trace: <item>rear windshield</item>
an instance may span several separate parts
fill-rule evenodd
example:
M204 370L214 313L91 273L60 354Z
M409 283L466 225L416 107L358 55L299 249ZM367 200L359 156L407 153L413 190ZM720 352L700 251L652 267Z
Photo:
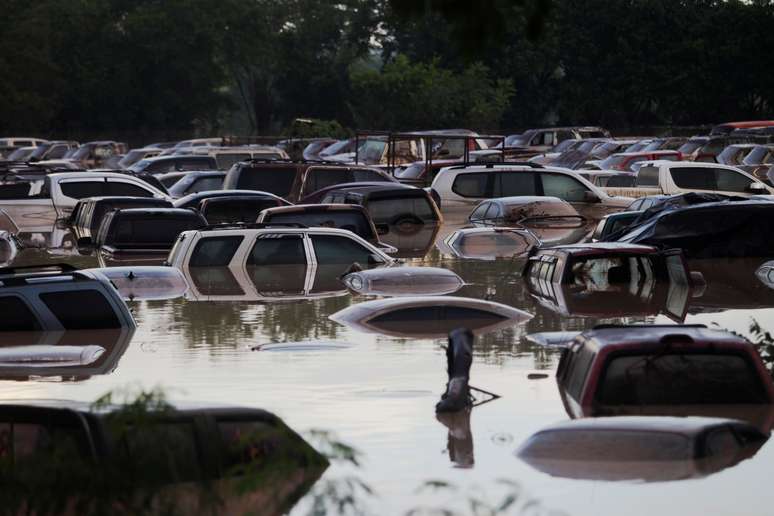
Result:
M595 462L603 460L628 461L667 461L688 460L694 457L694 443L687 437L678 433L629 430L609 430L599 429L587 430L573 429L575 430L541 432L529 440L520 455L529 458L560 458L565 461L586 461Z
M171 247L181 232L197 228L201 225L196 218L179 218L165 219L159 218L146 218L131 220L119 220L118 225L113 231L112 240L108 234L108 240L114 244L130 247L137 247L145 245L167 245Z
M596 399L600 403L613 405L666 404L722 404L763 403L767 401L766 393L758 376L758 372L749 358L739 354L717 352L713 353L690 352L671 352L653 355L633 355L615 356L608 361L601 377Z
M90 289L88 290L75 290L44 293L40 294L40 299L60 322L65 329L99 329L120 328L121 324L112 306L102 293L96 290Z
M40 330L40 326L38 320L27 305L20 297L14 296L2 296L0 299L0 311L3 315L0 318L0 331L31 331Z
M291 192L296 176L296 169L284 167L282 168L251 168L245 167L240 172L237 184L234 188L268 192L283 197L287 197Z
M428 306L393 310L369 320L369 324L387 331L407 332L442 333L454 328L463 326L473 330L481 328L497 323L506 319L505 317L495 313L474 308L451 306Z
M363 213L355 211L331 210L321 212L291 212L285 213L267 214L264 220L265 223L299 223L309 227L329 227L349 230L367 240L373 240L375 237L368 220Z
M253 199L230 200L203 203L201 211L209 224L232 223L242 222L249 223L255 222L260 212L268 208L275 207L279 204L275 199L269 198L257 198Z
M637 186L652 187L657 187L659 184L659 168L652 166L642 166L638 172L636 182Z

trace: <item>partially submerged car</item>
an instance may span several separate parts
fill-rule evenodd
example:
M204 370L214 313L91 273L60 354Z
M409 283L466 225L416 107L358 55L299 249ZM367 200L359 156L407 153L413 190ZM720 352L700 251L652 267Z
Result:
M631 199L612 197L572 171L556 168L547 168L532 166L494 165L462 167L450 167L438 175L432 185L433 197L440 200L440 207L445 211L461 210L467 212L481 201L495 198L519 196L540 196L555 197L570 203L584 218L597 220L608 213L620 211L630 204Z
M747 423L731 419L692 417L599 417L564 422L544 428L530 437L516 452L518 457L539 471L555 477L603 481L661 482L705 477L731 467L753 456L768 439L769 435Z
M108 213L118 209L137 208L172 208L172 203L169 199L146 197L108 196L106 197L90 197L79 200L71 212L68 222L77 239L88 239L93 240L96 236L103 218ZM83 243L89 243L84 240Z
M464 281L457 274L450 270L436 267L414 267L402 266L352 272L342 277L342 281L351 291L361 294L384 296L396 296L441 295L454 293L464 286Z
M771 237L770 219L774 216L774 202L762 200L728 199L718 202L708 202L682 207L667 207L661 211L650 215L646 212L642 217L650 216L647 220L635 221L627 233L616 239L618 242L654 246L662 249L682 248L688 258L751 257L765 257L774 255L774 241Z
M106 256L141 254L167 255L182 232L206 227L207 222L202 215L192 210L177 208L127 208L113 211L105 215L93 244Z
M283 161L249 160L235 165L229 170L222 188L228 190L236 189L265 191L283 198L290 202L295 202L319 190L336 184L365 181L372 182L397 182L394 178L377 169L361 166L332 165L323 163Z
M530 230L507 227L488 227L484 228L467 228L455 231L441 242L435 244L443 254L458 258L480 260L494 260L502 258L512 259L516 257L526 256L533 247L540 245L540 240Z
M374 333L403 338L445 338L451 330L461 327L467 328L478 335L521 324L532 318L531 314L506 305L478 299L448 296L395 297L364 302L352 305L329 316L331 320L365 333Z
M161 300L174 299L184 296L188 288L186 280L180 270L172 267L152 266L127 266L123 267L115 267L86 269L82 271L101 275L107 278L116 289L124 300L134 301L139 300Z
M310 205L297 205L268 208L260 212L255 222L266 224L276 224L295 223L302 224L308 227L330 227L344 229L352 232L379 248L388 253L393 253L398 250L393 247L382 243L379 239L379 235L376 228L364 206L349 204L312 204Z
M573 417L645 413L666 415L673 414L699 415L728 414L737 409L741 415L747 410L755 410L756 417L774 402L774 384L755 347L743 337L724 331L708 329L699 325L646 325L642 326L600 326L576 336L563 353L557 371L557 379L566 411Z
M41 331L134 328L135 322L126 305L116 290L105 277L76 269L65 265L0 268L0 303L4 315L0 320L0 331Z
M265 514L284 514L327 468L329 462L274 414L255 408L187 404L174 406L162 400L152 399L123 405L103 402L93 404L70 401L32 400L3 402L0 406L0 438L6 450L1 459L6 487L4 494L6 502L34 510L74 505L115 507L119 505L130 512L143 512L149 507L173 507L187 514L217 512L242 515L257 507ZM51 474L38 475L42 467Z
M393 231L400 233L411 233L415 232L425 225L440 225L444 219L429 193L425 190L405 185L389 184L375 186L356 186L344 189L330 190L322 199L321 203L334 203L353 204L362 206L366 209L377 228L383 234Z
M333 265L340 267L358 263L364 267L392 264L393 259L365 240L349 231L333 228L307 228L298 224L248 224L230 226L212 226L198 230L182 232L167 260L169 265L180 268L187 267L226 267L293 265Z

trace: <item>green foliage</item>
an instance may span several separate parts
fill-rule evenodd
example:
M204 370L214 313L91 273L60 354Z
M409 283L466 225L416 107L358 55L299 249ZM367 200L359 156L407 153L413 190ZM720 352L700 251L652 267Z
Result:
M772 376L774 376L774 335L770 331L766 330L755 320L753 320L750 325L751 341L756 347L764 363Z
M496 128L515 90L509 79L495 79L491 77L489 69L481 63L474 63L460 72L442 68L435 59L428 63L413 63L405 55L398 55L394 60L386 64L381 71L362 66L353 66L350 73L352 88L351 106L358 126L398 130L425 128L473 127L480 128Z
M304 138L327 137L342 139L350 137L351 135L350 131L343 127L339 121L335 120L303 119L295 119L290 126L282 131L282 135L295 138Z

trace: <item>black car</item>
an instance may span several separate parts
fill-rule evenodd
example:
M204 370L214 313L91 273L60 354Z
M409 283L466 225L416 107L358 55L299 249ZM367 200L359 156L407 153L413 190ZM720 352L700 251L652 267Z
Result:
M106 215L101 224L94 243L108 254L114 254L128 252L166 252L170 250L178 236L183 231L202 228L207 225L206 219L199 213L193 210L174 208L130 208L111 212Z
M70 216L69 223L78 239L90 239L96 236L102 220L106 214L114 210L132 208L172 208L172 202L164 199L145 197L104 196L106 197L92 197L79 200Z

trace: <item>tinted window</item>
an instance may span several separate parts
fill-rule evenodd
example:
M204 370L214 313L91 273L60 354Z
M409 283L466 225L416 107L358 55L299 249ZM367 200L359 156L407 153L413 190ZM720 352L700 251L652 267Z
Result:
M153 193L146 189L139 186L124 182L114 181L107 182L107 191L105 195L112 196L121 196L144 197L152 197Z
M686 189L701 190L717 190L714 170L711 168L685 167L674 168L670 171L672 178L677 187Z
M371 251L352 239L346 237L335 235L312 235L311 237L317 263L321 265L340 264L350 264L357 262L362 265L366 265L370 263L370 259Z
M282 297L304 295L306 276L306 265L274 265L272 266L250 266L246 268L248 276L253 283L257 292L263 296L272 297Z
M215 168L214 159L208 158L186 158L178 161L176 165L176 169L182 171L193 171L206 169L210 169Z
M40 294L40 298L43 302L59 321L65 329L95 329L120 328L120 322L112 306L101 292L91 289L89 290L81 290L54 292Z
M649 166L644 166L640 168L637 174L637 178L636 183L638 186L651 187L655 187L659 186L659 170L657 167Z
M2 296L0 299L0 313L3 315L0 318L0 331L29 331L40 330L40 326L38 320L22 299L16 296Z
M227 266L230 262L243 239L243 236L227 236L225 237L212 237L200 239L196 244L189 263L190 267L205 266Z
M143 160L136 165L137 170L142 170L156 174L163 173L172 172L176 170L175 166L175 162L172 160L162 160L154 162Z
M426 306L393 310L378 316L368 321L368 322L386 330L394 330L399 332L410 331L424 331L430 333L449 331L454 328L464 326L474 330L502 321L506 318L495 313L473 308L450 306Z
M232 154L222 154L216 155L215 159L219 170L226 170L230 169L232 165L238 162L244 161L250 158L250 154L246 153L242 154Z
M116 227L112 228L112 235L105 235L108 241L104 243L130 247L155 246L172 246L174 242L181 232L201 227L200 221L196 218L163 218L159 217L149 218L128 219L120 217Z
M716 169L716 182L718 191L746 192L753 181L747 177L734 171L722 169Z
M472 173L470 174L459 174L454 180L452 186L452 191L457 194L463 197L473 197L475 198L488 197L487 185L490 174L488 173Z
M264 209L277 206L277 201L271 199L225 200L221 202L207 202L203 203L200 210L210 224L244 222L255 222L260 212Z
M552 431L542 432L531 438L520 453L521 457L538 458L560 458L565 461L589 461L593 463L600 461L645 461L649 462L687 460L694 457L694 443L687 437L678 433L629 430L610 430L602 429L586 430L574 429L565 431Z
M594 357L594 353L584 346L574 353L572 361L569 366L570 368L566 384L566 389L570 395L577 399L580 398L587 374Z
M196 179L191 186L187 187L185 191L186 194L196 193L204 191L217 190L221 189L224 178L221 176L214 176L212 177L204 177Z
M67 145L55 145L48 154L47 159L59 159L64 156L68 149Z
M262 266L269 265L306 264L306 258L304 244L302 236L297 234L272 234L266 233L259 235L247 259L247 265Z
M541 173L540 176L542 180L543 194L545 195L559 198L569 202L584 202L584 194L589 190L581 182L574 178L566 175L560 174Z
M607 179L606 186L609 187L631 187L635 186L636 176L626 176L622 175L620 176L612 176Z
M322 212L282 212L271 214L264 218L264 222L281 223L298 223L303 224L308 227L330 227L344 229L352 232L368 240L373 240L375 236L366 215L358 211L329 210Z
M296 168L286 168L268 169L264 168L256 169L245 167L239 171L239 177L235 189L245 189L250 190L265 191L282 197L286 197L290 194L296 175Z
M302 191L304 195L311 193L326 187L352 181L352 173L346 169L334 169L310 168L307 173L305 183Z
M390 181L377 172L372 170L359 169L354 171L354 175L353 180L359 182L363 181L374 182L385 182Z
M436 214L432 207L428 198L424 197L402 197L369 199L366 206L373 221L378 224L390 224L395 223L407 217L416 217L424 222L437 220Z
M60 183L61 190L64 196L77 199L100 196L105 195L105 181L77 181L75 182L64 182Z
M192 281L197 290L203 295L208 296L241 296L245 294L230 269L226 267L195 267L190 269L190 273Z
M766 401L766 396L754 365L743 356L718 352L710 354L690 353L669 353L658 355L633 355L613 357L609 361L601 377L596 399L603 404L712 404L761 403Z
M494 174L494 188L493 197L524 196L528 196L537 195L535 184L535 174L531 172L520 171L514 172L502 172Z

